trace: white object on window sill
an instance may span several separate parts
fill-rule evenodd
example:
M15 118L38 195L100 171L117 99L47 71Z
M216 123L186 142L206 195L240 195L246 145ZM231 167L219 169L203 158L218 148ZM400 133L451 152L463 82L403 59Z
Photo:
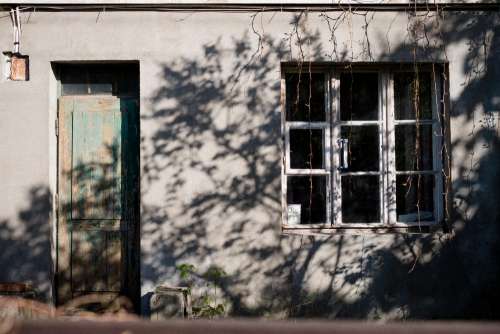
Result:
M287 220L289 225L296 225L300 224L301 218L301 205L299 204L288 204L287 209L288 207L287 216Z

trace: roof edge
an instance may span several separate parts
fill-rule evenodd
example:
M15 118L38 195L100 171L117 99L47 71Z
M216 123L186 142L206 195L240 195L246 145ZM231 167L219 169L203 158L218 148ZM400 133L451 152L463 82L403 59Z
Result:
M499 4L499 0L308 0L212 0L80 0L76 1L66 0L0 0L0 5L97 5L153 5L157 6L166 5L223 5L227 6L236 5L244 5L285 6L292 5L311 6L320 5L327 6L350 5L441 5L478 5Z

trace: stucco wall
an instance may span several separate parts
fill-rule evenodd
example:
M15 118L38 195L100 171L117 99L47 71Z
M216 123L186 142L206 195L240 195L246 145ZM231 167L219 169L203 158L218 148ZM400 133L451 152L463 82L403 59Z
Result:
M21 51L30 56L30 82L0 82L0 181L3 190L0 194L0 280L30 280L50 300L53 247L52 197L55 187L55 140L53 126L57 96L51 62L93 60L140 60L141 100L141 291L145 313L149 294L158 283L176 284L180 280L174 266L183 263L193 263L201 273L215 266L227 272L219 290L232 315L380 318L445 318L498 317L497 296L499 211L498 202L500 186L498 136L500 103L499 58L500 21L497 13L445 13L441 20L431 15L408 21L407 13L379 12L356 16L347 13L332 36L332 25L339 12L301 14L280 12L248 13L70 12L24 13ZM334 235L327 237L284 235L280 231L281 207L280 113L279 96L280 62L299 59L319 61L413 61L412 40L421 36L418 61L449 61L453 207L453 234ZM11 50L11 29L8 17L0 19L0 49ZM415 25L416 36L408 33L408 25Z

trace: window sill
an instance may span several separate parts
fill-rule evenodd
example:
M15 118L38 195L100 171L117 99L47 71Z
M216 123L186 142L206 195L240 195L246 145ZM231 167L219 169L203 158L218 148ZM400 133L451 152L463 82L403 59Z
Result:
M321 226L316 225L314 226L307 225L297 226L292 226L282 225L282 233L288 235L298 235L321 236L329 236L337 234L359 235L374 234L447 234L444 225L440 224L426 222L419 225L410 225L402 226L402 224L391 226L352 227L352 225L334 227L325 225Z

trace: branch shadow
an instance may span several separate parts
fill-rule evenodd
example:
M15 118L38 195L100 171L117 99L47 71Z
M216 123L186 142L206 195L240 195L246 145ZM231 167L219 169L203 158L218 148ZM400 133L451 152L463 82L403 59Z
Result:
M28 205L19 211L17 220L21 224L15 224L7 219L0 220L0 243L2 251L0 253L0 267L3 268L0 274L0 282L13 282L28 283L33 286L39 299L46 301L51 300L53 265L51 254L51 227L48 223L52 210L52 195L50 189L43 185L37 185L30 188L27 195Z
M500 295L497 282L500 268L497 256L500 250L498 201L500 197L498 115L500 104L499 70L500 25L497 13L480 12L476 17L463 12L447 16L437 31L423 31L429 40L450 43L469 43L470 47L462 68L466 80L451 98L450 118L456 125L463 118L466 130L472 126L471 133L456 134L452 128L451 154L463 152L470 162L453 161L453 231L448 234L423 235L355 236L334 235L326 237L284 235L280 229L281 211L281 155L280 74L277 65L284 60L302 60L291 56L291 45L307 41L311 59L325 60L322 30L306 31L300 26L302 16L298 15L290 22L291 32L282 39L256 32L259 41L257 48L247 33L228 42L219 38L202 46L202 56L189 56L161 64L161 86L150 99L151 111L141 114L141 126L153 133L141 137L141 187L142 254L141 281L146 288L162 282L179 283L175 269L180 263L194 263L204 271L210 268L222 268L229 275L218 283L232 316L428 319L499 319L500 315L496 303ZM9 220L0 221L2 280L16 281L34 277L42 294L49 294L51 281L50 232L51 194L47 186L33 186L28 193L28 207L19 212L19 220L25 226L14 228ZM442 47L423 43L418 60L436 61ZM395 46L390 52L381 55L382 59L408 58L411 44ZM142 307L146 313L150 291L143 291ZM365 33L360 43L370 48L374 45ZM365 57L373 57L374 50L363 50ZM340 52L341 61L349 60L349 54Z
M179 283L174 267L181 263L193 263L205 268L215 264L229 273L220 288L229 305L231 316L269 316L286 317L436 319L497 319L499 315L494 303L499 295L494 280L500 269L494 253L498 251L498 210L495 203L498 198L498 134L494 128L478 127L471 136L459 136L451 143L450 150L454 152L462 147L471 152L480 143L487 143L488 150L475 162L474 180L466 175L471 171L461 164L452 184L454 200L460 200L466 211L475 211L465 221L460 207L453 210L454 231L449 234L392 235L379 237L353 236L310 237L283 235L280 230L280 116L275 112L279 110L280 90L276 65L290 55L289 45L307 40L314 52L310 59L325 59L320 31L304 31L300 26L301 15L297 15L290 23L291 31L283 40L257 33L258 47L252 46L248 34L232 41L229 46L219 39L203 46L203 57L187 57L161 65L162 86L151 99L152 113L141 116L144 123L155 122L156 130L151 138L143 138L143 177L155 195L165 199L161 205L143 205L143 220L148 222L141 238L150 241L143 262L143 282L150 285L156 282ZM487 112L498 109L499 91L494 79L498 74L498 19L496 13L481 13L481 18L459 13L444 18L440 27L434 31L425 25L418 27L430 42L417 42L419 61L442 62L443 48L437 41L449 43L470 43L471 49L465 60L463 70L468 78L459 96L452 96L450 117L454 120L463 117L471 121L479 108ZM381 59L411 59L413 44L407 43L391 48L390 53L380 54ZM475 48L486 38L489 51L485 56ZM473 195L462 198L464 188L477 188ZM359 44L373 45L366 33ZM483 70L478 70L479 58L486 60ZM348 60L348 53L339 52L342 61ZM372 58L373 50L361 50Z

